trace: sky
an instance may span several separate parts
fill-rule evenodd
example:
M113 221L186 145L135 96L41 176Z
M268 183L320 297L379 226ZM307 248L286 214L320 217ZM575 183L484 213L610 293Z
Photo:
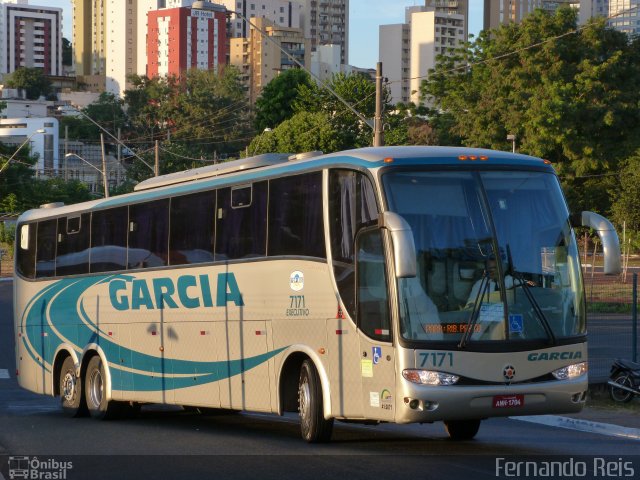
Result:
M355 66L365 68L374 68L378 59L378 47L379 26L385 24L404 23L405 13L405 6L424 5L424 0L350 0L349 63ZM65 37L71 40L72 20L71 0L30 0L32 4L37 5L39 1L44 5L63 8L63 33ZM482 16L483 0L470 0L469 14L470 22L469 33L477 34L482 27Z

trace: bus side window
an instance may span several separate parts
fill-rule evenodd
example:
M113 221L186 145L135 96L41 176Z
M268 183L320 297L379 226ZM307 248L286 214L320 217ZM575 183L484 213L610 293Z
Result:
M69 217L63 217L58 219L58 240L56 262L56 276L66 275L83 274L89 272L89 246L90 234L89 236L90 213Z
M18 231L20 235L17 254L17 267L20 274L27 278L34 278L35 274L36 239L37 226L36 222L28 225L24 224L19 226Z
M329 187L329 214L330 236L334 274L340 296L345 307L351 318L355 320L355 250L354 245L356 233L364 226L376 223L378 216L375 191L370 179L362 173L348 170L332 170L330 174Z
M267 217L267 182L263 181L246 186L231 188L222 188L217 191L217 202L215 256L216 261L258 257L264 257L266 253Z
M274 179L269 181L269 227L268 256L289 255L295 255L326 258L322 212L322 172L312 173Z
M216 206L215 190L171 198L170 219L169 264L176 265L213 262L215 217Z
M368 229L357 236L357 263L356 267L357 277L357 325L368 337L379 340L390 341L390 322L384 251L381 233L379 229Z
M91 222L91 235L90 268L90 272L105 272L119 270L124 270L126 267L127 249L127 235L128 207L122 207L93 212Z
M55 277L55 264L57 237L57 219L38 222L36 259L36 278Z
M168 256L169 204L169 198L130 206L129 213L129 236L127 254L127 269L148 268L167 265Z

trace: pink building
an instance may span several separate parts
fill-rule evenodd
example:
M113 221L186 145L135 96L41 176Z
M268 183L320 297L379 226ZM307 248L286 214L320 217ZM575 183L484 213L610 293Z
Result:
M226 64L226 11L225 7L206 2L198 2L192 7L186 7L156 10L148 12L147 55L147 69L146 73L148 77L173 75L178 76L183 72L192 68L217 71L220 65Z

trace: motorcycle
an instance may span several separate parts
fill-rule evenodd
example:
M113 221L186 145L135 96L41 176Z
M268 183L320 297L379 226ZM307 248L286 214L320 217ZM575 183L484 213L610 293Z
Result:
M610 396L615 402L625 403L630 402L635 395L640 395L640 363L636 363L626 360L616 359L611 367L611 371L608 383Z

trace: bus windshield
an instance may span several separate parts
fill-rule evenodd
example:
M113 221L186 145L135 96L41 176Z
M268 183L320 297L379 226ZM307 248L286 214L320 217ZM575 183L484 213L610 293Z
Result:
M398 279L401 336L408 341L456 342L459 348L471 348L475 342L498 342L539 341L552 344L563 338L585 335L586 330L582 282L577 245L568 221L568 213L557 178L551 173L535 171L423 171L391 170L382 176L389 209L403 216L412 228L416 247L417 277Z

